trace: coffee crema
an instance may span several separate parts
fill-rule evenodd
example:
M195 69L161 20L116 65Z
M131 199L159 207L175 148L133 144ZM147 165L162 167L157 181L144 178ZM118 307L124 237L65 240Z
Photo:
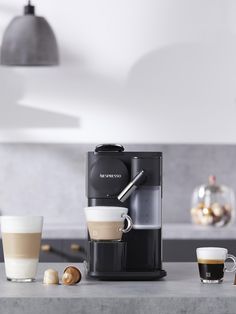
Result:
M124 222L122 221L89 221L87 222L90 238L94 240L121 240L122 236L122 230L124 226Z
M198 259L198 263L203 264L224 264L224 260L220 260L208 259Z
M21 259L34 259L39 257L40 247L41 237L41 233L7 233L3 232L2 234L2 238L4 251L4 256L8 258Z

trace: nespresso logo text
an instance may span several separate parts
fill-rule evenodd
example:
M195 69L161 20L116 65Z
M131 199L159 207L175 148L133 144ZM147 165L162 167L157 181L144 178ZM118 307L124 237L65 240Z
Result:
M108 173L106 174L100 173L100 178L111 178L118 179L122 177L122 175L120 174L116 174Z

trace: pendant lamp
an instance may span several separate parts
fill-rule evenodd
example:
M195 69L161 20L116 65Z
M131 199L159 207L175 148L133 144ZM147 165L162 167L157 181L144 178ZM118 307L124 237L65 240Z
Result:
M4 33L1 48L1 64L8 66L51 66L59 64L59 53L56 38L52 29L46 19L35 15L35 8L30 1L24 8L24 15L15 17L10 23Z

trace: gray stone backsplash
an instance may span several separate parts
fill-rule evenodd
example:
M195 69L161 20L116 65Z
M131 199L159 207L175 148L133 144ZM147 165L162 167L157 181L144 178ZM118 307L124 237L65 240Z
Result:
M93 144L0 144L0 209L2 214L21 214L44 215L46 222L78 223L79 226L85 226L83 208L86 204L85 189L85 169L86 151L95 149ZM125 145L126 150L145 150L162 151L164 164L163 177L164 190L163 197L163 221L170 223L181 223L190 221L190 202L192 192L196 185L206 182L209 174L215 174L219 182L231 186L236 192L236 145L207 145L157 144Z

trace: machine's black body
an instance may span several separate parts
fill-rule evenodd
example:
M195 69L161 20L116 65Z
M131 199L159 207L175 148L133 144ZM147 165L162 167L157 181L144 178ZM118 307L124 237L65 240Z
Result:
M98 145L94 152L88 152L87 169L87 188L88 206L120 206L130 208L132 195L134 190L138 191L140 187L148 187L157 186L162 190L162 153L158 152L125 152L121 145L110 145ZM161 225L157 228L146 229L138 226L123 236L122 241L89 241L88 256L88 264L87 276L103 280L152 280L160 278L167 274L162 268L162 246ZM141 170L145 175L139 175ZM129 209L129 214L133 219L132 214ZM157 210L161 211L161 205Z

